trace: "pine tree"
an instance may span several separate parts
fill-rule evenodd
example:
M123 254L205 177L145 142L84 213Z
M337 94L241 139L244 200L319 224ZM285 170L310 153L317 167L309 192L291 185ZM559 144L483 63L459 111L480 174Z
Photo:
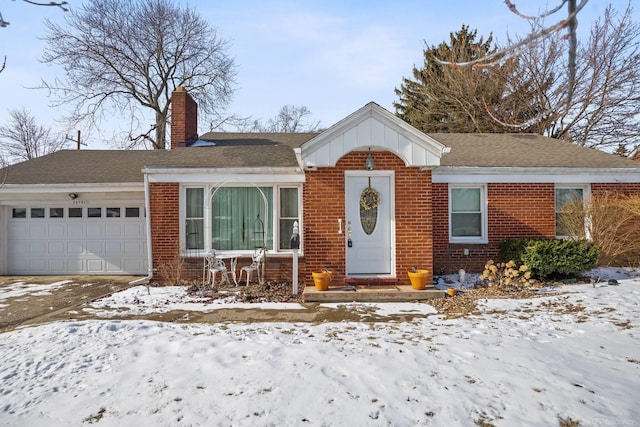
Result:
M468 26L463 25L457 33L450 33L449 43L443 42L438 45L424 50L424 66L421 68L413 67L413 79L404 78L400 89L394 90L400 99L394 105L398 116L413 126L425 132L514 132L523 130L503 126L490 115L498 111L501 116L497 119L517 123L524 117L520 107L522 103L522 96L514 97L513 93L522 93L520 89L506 89L509 78L516 69L518 59L508 58L490 67L475 66L463 67L443 63L464 63L495 52L499 49L494 44L492 34L485 41L481 36L477 41L477 30L470 31Z

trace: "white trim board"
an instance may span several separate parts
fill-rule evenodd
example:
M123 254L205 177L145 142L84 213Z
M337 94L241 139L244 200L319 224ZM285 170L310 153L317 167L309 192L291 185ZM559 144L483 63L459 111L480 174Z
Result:
M640 183L640 169L585 169L563 168L481 168L459 167L436 167L432 173L432 183L439 183L555 183Z

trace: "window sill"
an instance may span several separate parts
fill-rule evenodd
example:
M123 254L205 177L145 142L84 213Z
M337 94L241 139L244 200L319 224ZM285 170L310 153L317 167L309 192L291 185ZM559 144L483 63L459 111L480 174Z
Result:
M466 238L454 237L450 237L449 239L449 243L452 244L489 244L488 239L480 238Z

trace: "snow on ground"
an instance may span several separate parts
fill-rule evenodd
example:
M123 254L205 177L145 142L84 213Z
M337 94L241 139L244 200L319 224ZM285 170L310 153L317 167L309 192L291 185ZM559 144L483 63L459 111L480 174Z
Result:
M573 285L549 290L540 298L525 300L486 300L481 303L481 314L463 319L445 320L426 304L347 304L353 310L376 309L385 314L418 310L429 316L409 322L261 323L179 324L144 321L99 320L59 322L3 333L0 342L0 426L126 425L147 426L205 425L210 426L339 426L478 425L484 422L499 426L568 424L633 426L640 420L640 280L628 271L619 276L619 284ZM100 310L128 305L129 299L118 294L95 305ZM180 292L161 294L162 307L185 303ZM149 298L147 311L162 309L153 305ZM152 288L150 292L170 292L165 288Z
M301 305L293 303L265 303L257 304L237 302L237 297L233 293L227 297L208 301L205 305L202 298L197 295L186 294L187 286L156 287L136 286L117 293L110 297L94 302L91 307L83 309L100 317L108 317L125 314L132 315L142 315L153 312L160 313L176 310L209 312L228 307L251 309L266 309L287 310L304 309Z

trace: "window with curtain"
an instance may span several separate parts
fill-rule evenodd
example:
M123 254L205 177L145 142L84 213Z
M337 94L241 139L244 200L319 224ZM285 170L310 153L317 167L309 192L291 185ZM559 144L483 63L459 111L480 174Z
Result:
M291 249L291 237L293 229L293 225L295 221L299 221L298 204L298 188L280 188L279 233L279 249Z
M478 187L471 187L467 188L450 188L450 236L452 240L476 240L484 238L483 231L483 214L483 195L482 188Z
M211 236L212 248L219 250L252 250L258 247L262 247L266 243L267 248L273 248L273 231L271 225L273 217L273 187L260 187L260 191L255 187L220 187L215 193L211 202ZM262 194L266 197L267 204L265 213L265 203Z
M187 188L186 191L185 239L186 247L188 249L204 249L204 188Z
M569 237L576 237L583 238L585 237L584 233L579 236L570 236L571 233L564 228L562 218L567 207L576 203L582 203L584 199L584 190L581 188L555 188L555 209L556 231L556 237L564 238Z

